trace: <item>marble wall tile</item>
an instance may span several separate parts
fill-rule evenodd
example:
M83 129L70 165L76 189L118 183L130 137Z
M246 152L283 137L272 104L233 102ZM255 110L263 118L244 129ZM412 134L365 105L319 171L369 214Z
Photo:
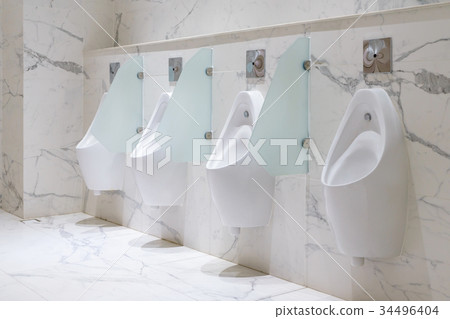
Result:
M205 0L191 0L180 3L176 1L115 0L114 12L116 20L114 33L121 45L140 43L168 39L238 30L299 21L303 21L348 15L363 12L370 7L369 11L383 10L407 7L439 2L445 2L449 0L380 0L376 1L360 0L337 2L332 0L308 1L298 1L292 0L284 1L281 7L277 1L271 0L256 3L250 0L243 1L236 0L218 3ZM275 11L278 14L270 14Z
M74 144L62 148L44 149L37 150L34 152L28 152L24 159L24 207L27 218L47 216L64 213L78 212L83 210L84 184L78 165L74 148Z
M0 105L3 110L3 104L2 100L3 96L3 62L2 63L3 57L2 59L3 53L2 55L3 49L3 31L2 33L3 26L1 22L0 24L0 78L1 88L0 90L2 93L0 96ZM2 154L2 149L1 144L2 146L2 141L1 136L3 128L3 113L1 110L0 115L0 154ZM3 182L1 182L2 176L2 174L0 173L0 208L1 206L1 200L3 192ZM0 1L0 17L4 16L3 15L3 1ZM1 168L3 167L2 159L3 155L0 158L0 168ZM0 169L0 172L3 171Z
M113 0L85 0L78 2L83 6L82 19L84 27L84 50L92 50L110 47L114 45L114 25L115 21L114 16L114 9ZM83 9L87 11L87 13L83 11Z
M316 32L310 34L312 59L320 58L310 73L310 134L325 159L341 119L351 98L358 89L370 87L383 87L389 94L403 123L411 167L410 190L408 205L408 222L404 250L401 256L386 260L368 259L362 268L350 267L350 259L338 251L332 228L328 222L320 177L323 167L312 161L308 175L278 178L275 199L284 207L274 206L272 219L268 226L255 229L243 229L238 237L230 234L228 229L222 226L217 210L210 198L204 165L189 168L189 182L198 181L187 194L183 207L167 215L150 230L152 234L218 257L257 269L344 299L365 300L449 300L450 284L447 280L450 258L444 249L448 246L448 214L450 207L449 158L449 70L446 64L450 43L448 37L449 19L403 23L351 29L334 43L344 30ZM213 107L212 123L215 137L219 135L237 92L249 89L257 89L266 94L279 57L298 36L287 36L214 46ZM189 29L190 19L198 21L198 15L209 6L204 2L188 2L168 16L165 10L169 3L150 3L146 1L116 1L117 32L121 44L192 35L204 30L211 32L225 31L213 23L206 28ZM86 212L143 231L163 212L160 208L145 207L128 170L123 191L107 193L95 198L90 193L86 203ZM91 77L85 82L84 126L88 125L96 111L101 95L109 86L108 62L127 58L123 56L90 57L85 60L86 73ZM393 38L393 74L362 75L362 40L387 36ZM266 48L266 79L254 82L245 80L244 58L246 49ZM151 73L166 88L172 88L165 80L167 69L167 57L188 54L188 49L178 52L157 52L143 53ZM225 27L233 26L237 29L259 25L259 21L249 20L248 25L239 20L249 3L230 4L234 16ZM435 1L379 1L373 10L394 8L430 3ZM331 7L334 13L363 12L369 1L356 1L348 7ZM330 16L319 7L325 7L324 2L311 3L305 14L317 13L317 19ZM142 25L154 24L155 33L143 33ZM173 22L159 20L157 14L173 17ZM152 106L146 105L146 114L151 114ZM284 210L290 213L298 223L293 222ZM207 20L215 15L202 15ZM263 3L263 8L270 8L270 4ZM207 12L216 12L220 6ZM294 21L301 20L299 15Z
M189 191L186 195L184 211L184 239L183 244L205 253L210 253L214 254L211 241L207 239L212 237L212 225L213 215L212 208L213 204L211 198L207 181L205 164L199 166L190 166L188 172L188 179L190 185L195 182Z
M301 284L304 280L302 263L303 245L286 245L283 249L279 247L285 239L290 242L300 242L303 234L295 223L286 224L289 219L280 208L274 209L274 217L268 226L251 229L243 229L239 237L232 236L222 224L212 201L206 178L206 170L204 165L189 167L189 184L194 184L187 193L182 207L168 211L160 221L150 228L149 233L218 257L269 273L274 273L278 276ZM235 96L239 91L257 89L265 96L276 68L278 56L296 39L295 35L279 39L263 39L246 43L213 46L214 75L213 80L213 116L212 123L215 136L219 136ZM123 191L103 194L96 198L89 193L86 212L141 231L145 230L164 212L164 208L147 207L143 204L133 179L132 172L127 170ZM144 83L144 116L148 118L161 91L161 87L167 90L172 90L174 86L167 81L168 57L182 56L184 64L198 50L193 49L176 52L153 52L144 54L144 67L153 79L148 78ZM92 83L94 87L85 89L85 100L90 99L89 104L85 104L85 114L93 115L98 106L90 101L98 101L103 88L107 87L109 75L105 71L111 61L123 60L124 55L115 57L114 56L86 58L85 67L90 79L85 82L86 87ZM305 178L298 176L279 180L275 197L297 219L303 219L304 201L297 199L305 197ZM266 66L266 79L246 80L245 75L245 54L247 49L260 49L264 47L267 51ZM85 125L91 124L85 118ZM154 80L160 82L155 85Z
M76 3L68 0L46 1L26 1L23 4L23 30L23 86L24 90L23 107L23 156L24 208L26 217L44 216L81 211L84 205L84 194L85 190L76 158L75 147L83 134L83 81L89 77L83 70L83 51L85 47L96 48L108 46L112 43L101 29L93 29L93 22L84 24L88 17ZM111 8L109 1L98 0L80 2L100 20L108 30L112 28L111 14L106 9Z
M407 28L403 25L382 25L377 28L352 29L322 57L320 62L312 72L311 111L311 134L320 150L326 155L342 116L352 96L357 89L368 87L383 87L389 94L403 123L411 167L409 204L408 212L409 220L402 256L386 260L368 260L364 266L359 268L350 268L348 257L343 256L337 251L332 231L328 224L320 182L321 166L312 166L308 210L308 228L325 248L355 280L354 281L326 257L323 249L316 249L307 253L307 286L348 299L371 299L355 282L356 280L376 300L448 300L449 285L443 277L443 270L450 261L444 248L448 243L448 233L441 228L447 223L448 209L448 178L449 164L447 115L448 103L448 67L442 62L447 60L449 47L448 34L449 20L434 20L407 24ZM393 74L375 74L362 76L362 39L385 37L393 37ZM312 33L312 55L318 57L336 37L340 31ZM330 275L328 284L322 280L324 274ZM307 245L315 246L310 240Z
M28 153L33 153L40 149L48 149L68 147L70 145L76 144L81 138L82 130L82 104L83 98L81 94L83 88L82 79L65 79L64 75L57 72L53 72L54 78L50 79L46 78L29 79L27 71L24 86L25 95L24 102L24 156L28 158ZM43 90L46 94L42 94Z
M3 74L2 81L2 121L3 125L2 132L2 177L1 181L3 185L2 207L10 212L23 217L23 124L22 120L23 114L23 76L22 72L23 64L23 26L21 22L23 13L23 7L21 3L7 0L9 1L3 1L3 8L1 21L3 34L2 45Z

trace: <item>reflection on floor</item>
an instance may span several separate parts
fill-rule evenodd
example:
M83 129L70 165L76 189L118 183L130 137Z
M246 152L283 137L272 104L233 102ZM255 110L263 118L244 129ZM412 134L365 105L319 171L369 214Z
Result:
M287 300L340 300L335 298L272 276L207 255L183 246L179 246L157 238L80 213L24 221L13 215L0 211L0 300Z

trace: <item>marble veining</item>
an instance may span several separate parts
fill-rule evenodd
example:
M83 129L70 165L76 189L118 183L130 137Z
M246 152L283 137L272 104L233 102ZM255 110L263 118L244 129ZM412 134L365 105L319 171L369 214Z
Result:
M444 39L439 39L432 41L427 42L419 46L401 54L396 60L395 58L395 62L399 62L407 58L412 54L427 46L435 44L441 42L450 40L450 38L442 38Z
M0 300L7 300L339 300L339 299L215 257L166 241L81 213L27 220L22 220L0 210Z
M336 295L344 299L367 300L368 296L343 270L349 273L377 300L448 300L450 282L447 278L450 261L450 255L441 248L448 246L448 232L444 227L448 222L450 184L449 179L448 118L449 70L445 62L448 58L448 19L425 20L410 22L407 32L402 24L390 23L349 30L323 57L322 52L342 34L342 30L327 30L308 33L311 38L312 59L322 56L311 72L310 132L324 159L345 109L356 90L367 87L382 87L388 92L403 122L411 164L411 174L409 208L409 221L403 255L389 260L368 260L365 266L359 269L351 268L349 259L338 251L332 230L327 220L322 187L320 183L321 166L312 161L308 176L287 176L277 179L275 198L318 242L311 240L278 206L274 206L270 225L256 229L243 229L239 237L231 235L221 222L210 196L203 166L189 168L189 180L200 179L188 193L183 208L169 212L149 231L152 235L168 239L195 249L293 282ZM236 92L247 89L256 89L266 94L280 56L298 35L247 40L239 38L234 42L214 45L213 114L212 124L215 135L220 132ZM122 192L102 195L96 199L90 194L85 206L88 213L143 231L164 211L160 209L143 205L133 180L128 175ZM391 36L393 41L394 72L389 74L362 75L362 43L369 35L382 37ZM108 56L86 56L86 69L91 77L86 86L86 114L93 114L97 106L92 101L98 101L107 80L108 62L124 59L124 55ZM246 81L242 59L247 49L266 48L266 78L256 82ZM185 57L192 47L187 44L187 50L152 52L143 52L147 68L158 75L158 80L164 87L168 87L164 56L170 53ZM130 261L129 265L143 274L150 273L144 263ZM402 18L416 17L420 10L402 14ZM192 285L177 274L176 278L192 289ZM210 290L205 298L213 296L215 292ZM156 285L159 279L151 277ZM253 294L249 288L247 297ZM125 13L122 22L128 19Z
M39 53L25 46L24 51L28 56L34 63L26 67L25 71L30 71L36 69L39 65L44 66L45 64L49 64L55 67L75 74L79 74L83 72L82 66L74 62L70 61L55 61L51 59L45 55Z
M9 158L9 156L5 153L3 153L2 160L3 167L2 168L2 177L1 175L2 188L4 196L2 200L3 207L7 208L11 213L16 214L20 214L23 210L23 199L21 189L18 189L18 185L22 184L16 181L18 174L17 172L20 171L23 165Z

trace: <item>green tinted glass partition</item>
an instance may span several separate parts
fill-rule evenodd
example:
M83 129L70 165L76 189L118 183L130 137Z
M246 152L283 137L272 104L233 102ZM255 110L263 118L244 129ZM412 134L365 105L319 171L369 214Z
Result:
M175 162L193 162L193 139L204 139L207 132L211 131L212 89L212 77L206 74L206 70L212 66L212 49L206 48L202 48L183 66L183 70L177 83L162 120L157 130L164 135L171 137L171 140L164 145L171 148L171 160Z
M136 129L142 125L142 96L143 80L138 78L138 73L142 71L143 57L134 57L122 65L119 69L114 79L106 96L100 105L92 124L92 133L107 149L113 152L126 152L126 142L131 138L136 135Z
M258 152L267 164L264 168L273 176L296 174L303 174L308 172L308 161L304 158L305 152L301 150L302 140L309 136L308 123L308 92L309 73L303 69L303 62L310 59L310 38L299 38L291 45L279 59L278 65L263 105L259 118L255 123L250 142L254 145L261 139L267 139Z

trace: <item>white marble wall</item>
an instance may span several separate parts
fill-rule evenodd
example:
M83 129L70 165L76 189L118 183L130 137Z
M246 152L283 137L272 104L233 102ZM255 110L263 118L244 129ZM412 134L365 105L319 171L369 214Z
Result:
M3 26L1 22L0 25L0 91L3 93L3 88L2 90L3 82L3 65L2 61L3 43L3 31L2 33ZM3 156L0 156L0 208L1 206L1 200L3 192L3 184L1 181L2 177L1 170L2 172L3 163L3 159L2 161ZM2 152L2 146L1 148L2 142L1 136L2 128L2 121L3 115L1 110L0 113L0 155ZM0 1L0 17L2 17L3 11L3 1ZM3 110L3 104L2 100L3 94L1 94L0 95L0 105Z
M21 2L10 0L3 0L2 15L1 21L3 34L2 45L2 66L3 72L2 87L2 159L1 182L3 186L2 207L9 212L23 217L23 107L23 63L22 59L23 53L23 26L22 22L23 10L23 6Z
M450 300L450 256L446 248L449 243L448 229L450 204L449 192L450 156L449 141L450 123L448 116L450 83L448 65L450 48L448 6L445 10L437 9L432 19L408 19L408 14L417 16L417 12L402 14L401 23L383 25L380 15L380 25L356 28L349 31L321 57L321 64L314 67L311 73L310 131L324 158L348 103L358 88L381 86L389 93L404 123L411 165L409 220L404 252L400 257L387 260L368 260L362 268L350 268L349 259L337 251L333 234L327 221L320 178L321 167L312 165L309 175L278 178L275 197L308 233L318 241L326 253L278 208L274 209L270 226L243 230L239 238L235 238L222 226L209 194L204 167L194 167L189 169L189 182L199 179L187 194L183 207L169 210L148 232L204 252L254 268L347 299L370 299L363 291L340 267L344 269L376 300ZM280 55L297 36L287 36L214 46L213 107L213 125L215 134L219 134L236 92L245 89L258 89L265 95ZM86 212L142 231L146 230L165 209L145 206L142 202L130 171L127 171L124 190L95 197L89 194L85 208ZM126 56L86 57L85 66L89 79L85 83L85 129L93 117L102 93L109 87L108 67L110 62L123 61ZM362 76L362 40L387 36L393 37L394 72L389 74ZM250 82L245 79L243 61L246 49L266 48L268 73L264 81ZM311 54L317 58L336 40L347 26L342 26L337 30L311 33ZM162 63L147 64L151 72L168 88L166 64ZM174 52L144 53L154 62L164 57L175 56ZM173 28L187 24L189 17L172 24ZM182 50L175 55L187 57L193 50ZM407 1L383 3L401 6L413 3ZM128 26L130 33L139 35L139 31ZM145 5L144 1L133 1L134 5ZM179 27L174 36L181 36ZM340 263L339 267L328 254Z
M212 255L263 271L297 283L303 283L305 271L302 258L304 251L303 245L286 245L291 242L301 243L305 241L303 232L298 232L288 216L279 208L274 209L272 220L268 226L252 229L243 229L239 238L235 238L226 227L222 226L219 216L211 200L204 165L189 168L188 183L193 186L187 193L182 207L175 207L167 210L167 207L150 207L143 204L135 183L131 170L127 169L123 191L107 192L96 198L91 192L88 197L85 211L91 214L135 229L149 233ZM213 60L214 70L212 95L213 99L213 132L218 136L237 93L242 90L257 89L265 95L276 67L276 62L280 55L297 37L293 36L276 39L263 39L250 42L213 46ZM116 56L94 57L85 59L85 70L89 77L85 84L85 114L89 116L85 123L85 130L90 123L102 94L109 86L109 62L123 62L127 56ZM300 222L305 221L306 176L289 176L277 179L275 198ZM143 54L145 70L167 90L174 90L168 80L168 57L181 56L185 64L198 49L156 52ZM245 51L250 48L256 49L265 48L270 53L266 59L266 78L257 81L245 79ZM161 90L148 78L145 82L145 117L148 118ZM156 219L164 213L163 217L153 225Z
M113 42L105 34L73 0L32 0L14 1L4 0L3 17L4 39L2 47L5 53L3 91L3 116L5 123L3 138L3 159L4 209L26 218L82 211L85 186L79 172L74 147L82 137L83 123L83 49L94 49L111 46ZM80 1L81 5L101 23L103 27L112 30L113 24L113 14L110 0L96 0L94 1Z
M346 1L324 0L283 0L282 2L275 0L256 1L252 0L235 0L223 1L191 0L179 1L173 0L159 1L137 0L114 0L116 21L114 35L121 45L132 44L191 36L238 30L278 24L342 16L363 12L370 7L369 11L375 11L449 1L445 0L357 0Z
M447 248L449 244L450 178L450 114L450 68L448 63L450 48L448 9L443 15L436 13L435 20L403 24L383 25L367 28L358 28L351 30L321 58L322 65L314 68L311 73L311 135L325 157L340 121L352 96L357 89L371 87L382 87L388 92L403 122L411 168L409 211L409 220L403 253L400 257L387 260L368 260L362 268L350 268L348 257L344 257L337 251L332 231L327 222L322 189L320 182L321 167L314 167L309 174L309 194L307 207L308 231L321 242L329 253L340 262L353 277L377 300L450 300L450 255ZM310 240L307 244L307 285L347 299L370 299L321 249ZM362 40L378 37L393 37L393 73L362 75ZM312 55L318 57L342 31L312 33Z
M44 2L24 1L24 151L24 209L26 217L31 217L80 211L82 207L83 185L76 162L74 147L81 137L82 125L83 57L83 29L80 24L83 19L82 13L73 1Z

